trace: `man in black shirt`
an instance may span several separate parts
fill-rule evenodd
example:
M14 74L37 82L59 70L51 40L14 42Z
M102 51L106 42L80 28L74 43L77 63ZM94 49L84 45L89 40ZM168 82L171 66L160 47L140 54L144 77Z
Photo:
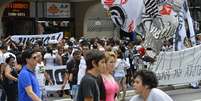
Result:
M77 80L78 73L79 69L80 60L81 58L81 54L80 50L75 50L73 53L73 58L69 61L67 63L66 73L64 78L64 82L62 88L63 90L66 84L68 80L69 81L71 90L71 94L74 100L75 98L75 96L78 91Z
M92 50L88 51L85 57L87 67L86 70L86 75L82 78L79 88L77 99L77 101L100 101L100 93L99 88L97 82L97 77L102 69L104 69L106 64L105 63L105 57L104 53L97 50Z

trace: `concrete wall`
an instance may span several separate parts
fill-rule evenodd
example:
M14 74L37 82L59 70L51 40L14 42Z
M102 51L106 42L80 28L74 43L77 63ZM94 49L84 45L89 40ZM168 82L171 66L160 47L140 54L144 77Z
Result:
M114 37L114 29L115 31L113 23L110 17L108 16L106 16L106 14L104 10L103 5L100 3L96 3L98 4L95 4L91 6L88 9L84 17L84 36L89 38L100 37L98 38L107 37Z
M75 22L75 34L77 37L81 37L84 33L82 32L84 32L83 27L84 23L82 22L84 22L84 18L85 14L90 6L94 5L94 4L98 3L98 0L96 1L82 2L71 3L72 10L72 14L75 20L74 24Z
M2 22L2 18L4 11L5 8L9 3L15 1L13 0L1 0L0 3L0 36L4 36ZM35 8L35 4L36 3L32 2L30 4L31 9L30 7L30 12L31 16L32 16L36 15L32 12L35 12L34 6ZM28 0L23 0L26 1L30 1ZM26 28L25 29L26 31Z

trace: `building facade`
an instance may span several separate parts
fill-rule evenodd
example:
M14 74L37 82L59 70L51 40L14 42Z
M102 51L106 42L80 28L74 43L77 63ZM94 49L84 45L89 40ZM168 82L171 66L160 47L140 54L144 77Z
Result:
M101 4L101 0L10 0L11 1L15 1L9 4L8 3L9 0L1 0L0 3L0 7L6 10L0 9L0 13L2 13L0 17L1 18L0 25L0 32L1 36L6 36L16 34L41 34L52 33L60 31L64 31L64 36L70 37L71 36L78 38L82 36L89 37L97 37L101 36L112 37L117 36L119 32L114 28L116 28L113 24L109 17L104 10ZM201 3L197 0L188 0L189 8L196 27L200 29L201 27Z

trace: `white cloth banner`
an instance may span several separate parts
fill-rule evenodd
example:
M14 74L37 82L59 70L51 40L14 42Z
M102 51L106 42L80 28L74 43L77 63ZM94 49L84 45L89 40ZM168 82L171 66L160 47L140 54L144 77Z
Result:
M141 14L144 6L143 1L144 0L101 0L102 5L103 3L104 8L110 12L111 18L116 25L120 27L120 28L126 32L133 32L138 24L140 23L141 19Z
M11 36L11 40L18 44L23 43L24 44L28 41L32 43L33 43L38 40L42 40L44 44L48 44L49 40L55 40L60 41L63 37L63 32L59 32L59 33L48 34L40 35L17 35Z
M185 0L183 2L184 4L182 5L184 5L181 12L180 13L180 19L181 29L178 30L180 31L178 31L181 38L182 39L178 42L177 47L177 49L180 50L187 48L189 48L184 45L185 41L185 37L187 37L187 33L186 27L188 27L187 29L189 29L190 39L192 43L192 46L195 46L196 45L195 34L193 23L192 18L190 14L190 13L187 1ZM184 21L187 20L187 23Z
M169 52L161 52L158 56L156 62L150 66L150 69L156 73L159 80L159 85L165 85L178 84L182 84L189 83L195 81L201 80L201 45L197 46L190 48L179 51Z
M184 38L188 36L186 36L186 31L184 19L181 19L182 22L180 22L181 26L181 29L178 30L178 34L179 34L181 40L179 42L178 40L177 46L177 50L181 50L186 48L184 44Z
M193 46L197 45L196 44L195 33L193 23L192 17L191 17L189 9L188 10L186 15L187 17L188 25L190 33L190 38ZM187 1L186 0L186 2L187 2Z
M53 83L53 85L46 85L46 91L56 91L61 90L62 84L63 84L63 80L66 68L66 65L61 65L63 66L48 66L47 65L46 70L50 77ZM70 89L70 87L68 83L67 83L64 89Z

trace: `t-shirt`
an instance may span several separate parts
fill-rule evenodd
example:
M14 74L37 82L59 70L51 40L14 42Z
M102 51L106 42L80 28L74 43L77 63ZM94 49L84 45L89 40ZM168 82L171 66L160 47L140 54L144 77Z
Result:
M71 59L67 64L67 69L68 73L72 73L73 75L72 81L69 82L73 85L76 85L77 83L78 74L80 61L76 61L75 59Z
M46 66L54 66L55 65L54 60L55 62L56 56L55 55L50 53L46 53L44 56L44 58L46 62Z
M161 90L157 88L152 88L154 89L151 89L150 93L147 99L147 101L173 101L171 97L166 94L166 93ZM142 96L138 95L133 96L130 100L131 101L144 101Z
M45 76L44 75L45 71L45 67L43 62L40 63L42 64L37 63L35 70L35 72L37 79L39 83L40 89L44 89L45 87Z
M86 62L83 56L82 55L80 62L78 74L77 83L79 85L81 81L84 76L86 71L86 66L87 68L86 63Z
M19 101L32 101L32 100L28 95L25 90L26 87L31 86L34 93L39 97L40 97L40 93L39 86L37 79L34 72L28 69L26 65L25 65L21 71L18 78L18 91Z
M117 60L114 72L114 77L125 77L126 73L126 68L127 70L130 66L129 62L125 61L127 60L121 59L117 59Z
M100 93L99 88L97 82L97 78L94 76L88 73L82 78L78 92L77 101L84 101L84 98L87 97L92 97L93 99L93 101L100 101Z

